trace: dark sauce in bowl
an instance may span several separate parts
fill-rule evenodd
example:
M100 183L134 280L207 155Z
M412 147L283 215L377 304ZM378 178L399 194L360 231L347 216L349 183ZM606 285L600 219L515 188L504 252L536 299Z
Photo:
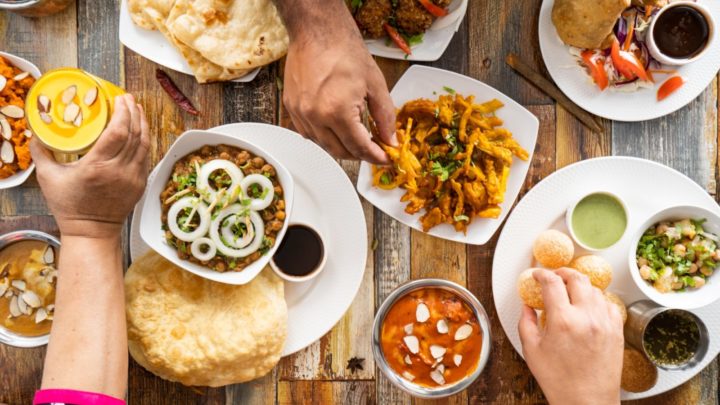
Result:
M663 54L673 58L681 59L692 58L701 53L707 47L710 37L710 26L704 15L697 9L691 6L682 5L669 8L659 16L652 33L658 48Z
M649 358L656 364L672 366L680 366L689 362L695 356L699 349L701 336L698 324L691 316L681 311L670 310L657 315L647 326L643 339L643 346Z
M320 235L314 230L304 225L290 225L287 230L286 234L276 252L273 258L274 265L287 275L298 277L302 277L310 274L317 270L322 263L324 255L324 246Z

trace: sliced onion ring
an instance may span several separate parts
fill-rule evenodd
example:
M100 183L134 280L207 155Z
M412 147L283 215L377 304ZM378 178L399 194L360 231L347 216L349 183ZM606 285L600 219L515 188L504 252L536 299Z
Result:
M240 218L236 215L227 216L226 221L221 223L221 236L228 246L238 249L244 248L250 244L253 240L255 235L255 230L249 215L241 218L246 226L247 231L243 237L239 239L236 238L231 229L233 224Z
M250 211L246 214L250 216L251 222L254 228L254 237L252 241L248 246L241 249L236 249L226 245L222 240L220 233L220 227L228 216L234 216L248 209L239 204L234 204L222 210L212 222L210 228L209 234L210 238L216 245L218 251L227 257L240 258L248 256L258 250L262 244L264 233L264 222L258 213L254 211Z
M251 174L243 179L240 183L242 189L243 195L251 200L249 208L254 211L259 211L269 207L273 200L274 196L274 187L270 179L260 174ZM265 195L263 198L253 198L249 196L248 189L252 184L256 184L260 185Z
M193 197L185 197L174 203L169 209L167 222L170 232L178 239L185 242L192 242L197 239L203 237L208 231L211 221L211 217L206 204L197 198ZM194 207L197 203L197 214L200 219L200 223L194 231L190 232L186 232L181 229L177 223L178 215L183 209Z
M205 163L201 166L200 171L197 176L197 189L202 192L204 199L211 204L215 199L218 191L211 187L209 178L212 173L217 170L223 170L228 174L231 179L231 184L228 188L228 190L234 190L244 178L243 172L233 163L227 160L221 159L216 159Z
M217 249L215 244L210 238L203 237L193 241L191 245L191 252L194 257L201 261L206 262L212 259L216 255ZM203 246L207 246L207 252L203 253L201 249Z

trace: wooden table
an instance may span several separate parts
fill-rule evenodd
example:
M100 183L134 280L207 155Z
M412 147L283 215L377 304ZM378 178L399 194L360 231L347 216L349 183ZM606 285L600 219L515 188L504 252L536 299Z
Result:
M419 403L391 386L374 366L371 351L370 330L374 309L392 289L406 280L423 277L443 277L468 286L489 312L494 332L490 362L479 380L468 390L445 403L544 404L544 396L520 356L516 353L502 331L493 302L491 287L491 267L496 237L483 247L467 246L430 237L403 226L364 202L369 242L368 263L363 284L350 310L331 332L305 350L282 360L273 373L255 382L215 389L191 388L161 380L131 361L128 398L130 404L177 404L266 403L297 404ZM604 121L605 134L592 134L562 108L508 68L503 62L506 54L513 51L541 71L545 71L538 48L537 21L541 0L471 0L467 16L443 58L432 65L483 80L521 103L540 118L541 124L534 158L524 191L557 169L580 160L607 155L633 155L658 161L686 173L714 196L718 190L718 80L686 108L667 117L644 123L632 124ZM252 83L197 85L192 77L168 72L202 112L200 118L181 113L154 80L155 64L122 47L118 40L118 1L82 0L62 14L36 21L0 12L0 49L28 58L44 70L62 66L77 66L122 85L145 105L152 130L152 160L156 163L180 133L190 128L207 128L226 123L253 121L290 126L290 120L281 105L282 62L266 67ZM44 348L22 350L0 345L0 403L27 404L40 383ZM37 229L57 234L57 229L33 176L23 187L0 191L0 233L21 229ZM714 361L699 375L686 384L666 394L640 403L667 404L718 404L718 360ZM377 58L391 87L409 66L408 62ZM364 369L353 374L345 366L351 357L365 358ZM357 176L358 163L341 162L351 179Z

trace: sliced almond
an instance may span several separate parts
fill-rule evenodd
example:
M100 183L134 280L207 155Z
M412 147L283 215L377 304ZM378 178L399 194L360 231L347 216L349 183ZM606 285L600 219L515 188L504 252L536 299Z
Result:
M12 144L8 141L3 141L0 147L0 160L7 164L11 164L14 160L15 155L14 150Z
M27 129L23 131L23 133L25 137L30 138L34 135L33 134L31 130Z
M46 310L49 312L54 312L55 305L53 304L49 304L51 305L46 306Z
M38 107L39 111L48 113L50 112L52 103L49 97L43 94L40 94L37 99Z
M30 290L26 290L21 296L22 300L28 305L33 308L37 308L41 306L42 302L38 295L34 293L34 292Z
M409 355L406 355L404 358L404 362L409 365L412 365L412 361Z
M454 337L456 341L460 341L468 338L471 334L473 330L472 326L468 324L464 324L455 332L455 336Z
M459 354L455 354L453 357L453 361L456 366L459 367L462 361L463 356Z
M404 336L403 340L405 344L412 354L417 354L419 351L419 341L417 337L411 335L409 336Z
M29 76L29 72L22 72L13 77L14 82L15 81L19 81L23 80Z
M15 119L21 119L23 118L25 114L23 109L15 105L8 105L1 108L0 109L0 113L1 113L7 117Z
M438 345L431 345L430 348L430 352L433 358L437 359L442 357L445 353L447 349L443 347Z
M43 255L43 262L46 264L53 264L55 261L55 253L53 247L48 245Z
M443 364L439 364L436 369L439 373L443 374L445 370L445 366Z
M10 298L14 296L13 290L12 289L8 289L5 294L4 297L9 299Z
M437 322L436 326L438 333L443 334L447 334L449 331L448 323L445 319L441 319Z
M66 123L73 123L81 111L79 106L78 105L74 103L70 103L65 109L63 116L63 121Z
M404 326L404 331L406 334L407 335L411 335L413 332L413 324L411 323Z
M85 104L85 105L89 106L93 105L97 98L98 93L98 89L97 87L93 87L86 93L84 98L83 100Z
M444 385L445 383L444 375L436 370L433 370L430 374L431 379L439 385Z
M77 93L77 87L76 85L72 85L70 86L64 90L61 96L61 100L63 104L68 105L73 101ZM72 122L72 120L69 121Z
M1 93L4 89L7 83L7 79L4 76L0 75L0 91Z
M23 314L20 310L18 302L18 298L15 296L13 296L10 301L9 307L10 315L13 317L17 317Z
M426 322L430 317L430 313L428 307L423 303L419 303L416 309L416 320L421 323Z
M3 117L5 116L0 115L0 130L2 133L2 137L6 140L10 140L12 136L12 129L9 123L6 118Z
M15 288L21 291L25 291L26 289L26 285L25 281L15 279L17 280L12 280L11 285Z
M75 127L79 127L82 125L83 119L83 115L81 110L80 112L73 122L73 124Z
M407 380L412 382L415 378L415 376L409 372L408 371L404 371L402 374L403 377Z
M47 311L43 308L39 308L35 315L35 324L40 323L47 319L48 318L48 314Z
M439 357L441 358L436 359L434 363L432 364L431 368L434 369L439 365L441 364L444 358L443 357Z
M27 315L29 312L29 308L26 302L19 297L15 297L13 298L17 298L17 304L19 309L21 313Z
M52 124L53 121L52 116L47 113L43 112L40 112L40 118L44 123L48 125Z

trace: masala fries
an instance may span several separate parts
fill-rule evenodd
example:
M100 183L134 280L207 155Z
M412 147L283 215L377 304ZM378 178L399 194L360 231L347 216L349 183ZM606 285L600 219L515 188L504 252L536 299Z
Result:
M399 147L382 146L392 160L392 167L373 166L373 185L382 189L404 188L406 192L400 201L408 203L404 211L414 215L424 208L425 212L420 219L425 232L442 223L452 224L457 231L467 232L467 228L474 218L499 218L509 175L514 156L524 160L529 158L528 152L519 145L508 130L499 127L504 123L494 113L504 105L497 99L476 105L474 96L465 97L456 94L440 96L437 101L419 99L406 103L398 113L396 121L396 133Z

